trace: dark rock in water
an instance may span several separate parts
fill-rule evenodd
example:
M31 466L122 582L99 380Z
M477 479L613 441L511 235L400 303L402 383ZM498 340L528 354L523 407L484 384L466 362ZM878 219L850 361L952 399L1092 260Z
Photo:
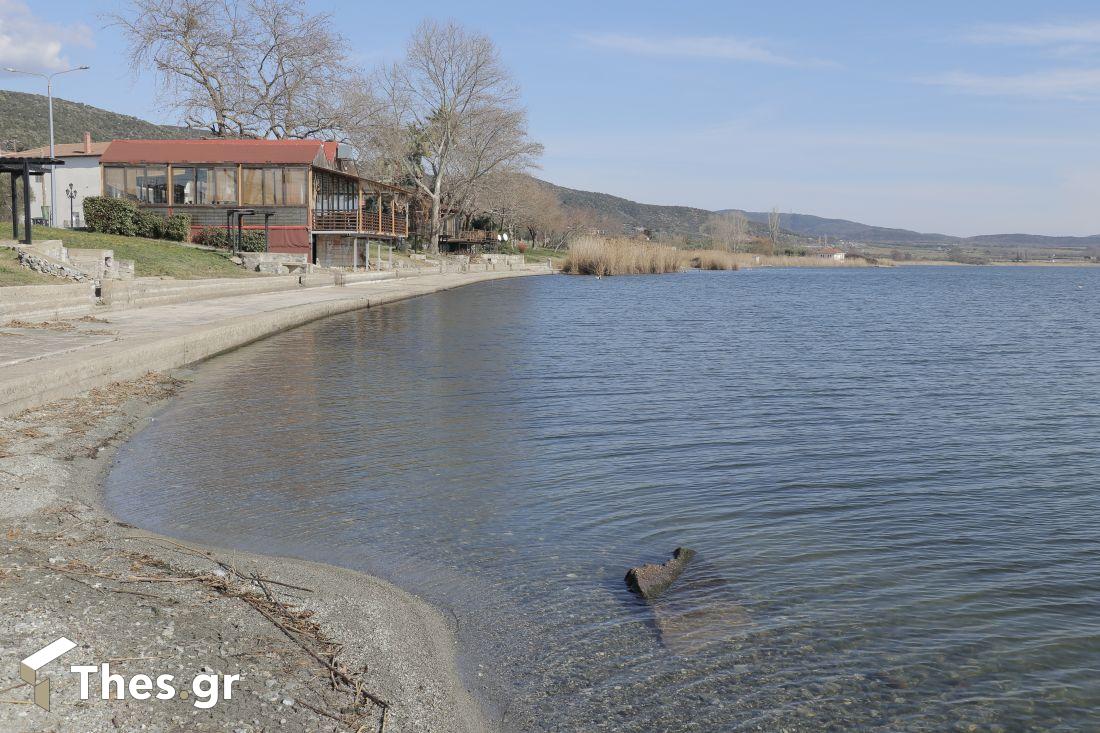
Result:
M696 555L695 551L680 547L675 549L670 560L662 565L648 564L637 567L631 568L626 575L625 580L630 590L648 599L655 597L668 588L682 572L686 563Z

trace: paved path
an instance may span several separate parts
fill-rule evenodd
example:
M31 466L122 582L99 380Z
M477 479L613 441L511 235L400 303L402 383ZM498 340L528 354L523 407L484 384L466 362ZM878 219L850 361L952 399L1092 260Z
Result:
M185 365L318 318L485 281L547 273L541 269L529 271L423 275L418 277L241 296L120 311L108 311L95 317L106 322L87 319L65 321L60 328L0 328L0 417L29 407L76 394L111 382L135 378L149 371L163 371Z

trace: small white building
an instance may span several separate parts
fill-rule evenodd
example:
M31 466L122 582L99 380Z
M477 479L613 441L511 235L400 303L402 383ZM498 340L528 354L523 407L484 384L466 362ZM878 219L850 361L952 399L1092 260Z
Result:
M816 256L821 258L842 261L846 258L845 252L835 247L823 247L815 252Z
M83 226L83 201L86 196L102 196L102 179L100 167L100 157L108 146L109 142L93 143L90 134L86 132L81 143L55 143L55 157L64 161L64 165L55 167L57 197L59 201L56 219L58 225L66 228ZM33 202L31 215L35 219L45 219L51 200L50 174L32 179ZM0 154L1 157L49 156L49 145L31 150ZM76 195L71 201L66 192L71 184Z

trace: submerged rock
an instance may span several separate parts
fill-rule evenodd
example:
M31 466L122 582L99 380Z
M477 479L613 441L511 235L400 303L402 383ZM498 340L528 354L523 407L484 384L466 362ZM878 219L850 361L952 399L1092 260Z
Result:
M648 599L655 597L668 588L683 571L684 567L695 555L695 551L681 547L677 547L672 554L672 559L662 565L652 564L647 564L630 569L626 575L625 580L630 590Z
M627 585L646 600L650 623L664 647L677 654L686 656L704 653L712 646L732 643L752 631L752 624L748 612L740 603L730 583L718 570L704 559L695 559L695 551L678 547L670 561L662 565L651 564L631 569L626 578ZM666 590L674 580L677 584L676 592L654 597Z

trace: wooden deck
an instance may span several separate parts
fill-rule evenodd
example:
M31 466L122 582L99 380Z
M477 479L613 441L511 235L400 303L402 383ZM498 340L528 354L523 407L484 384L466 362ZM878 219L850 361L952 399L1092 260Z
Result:
M477 230L464 229L459 231L453 235L445 235L441 238L450 242L483 243L494 243L498 241L496 232Z

